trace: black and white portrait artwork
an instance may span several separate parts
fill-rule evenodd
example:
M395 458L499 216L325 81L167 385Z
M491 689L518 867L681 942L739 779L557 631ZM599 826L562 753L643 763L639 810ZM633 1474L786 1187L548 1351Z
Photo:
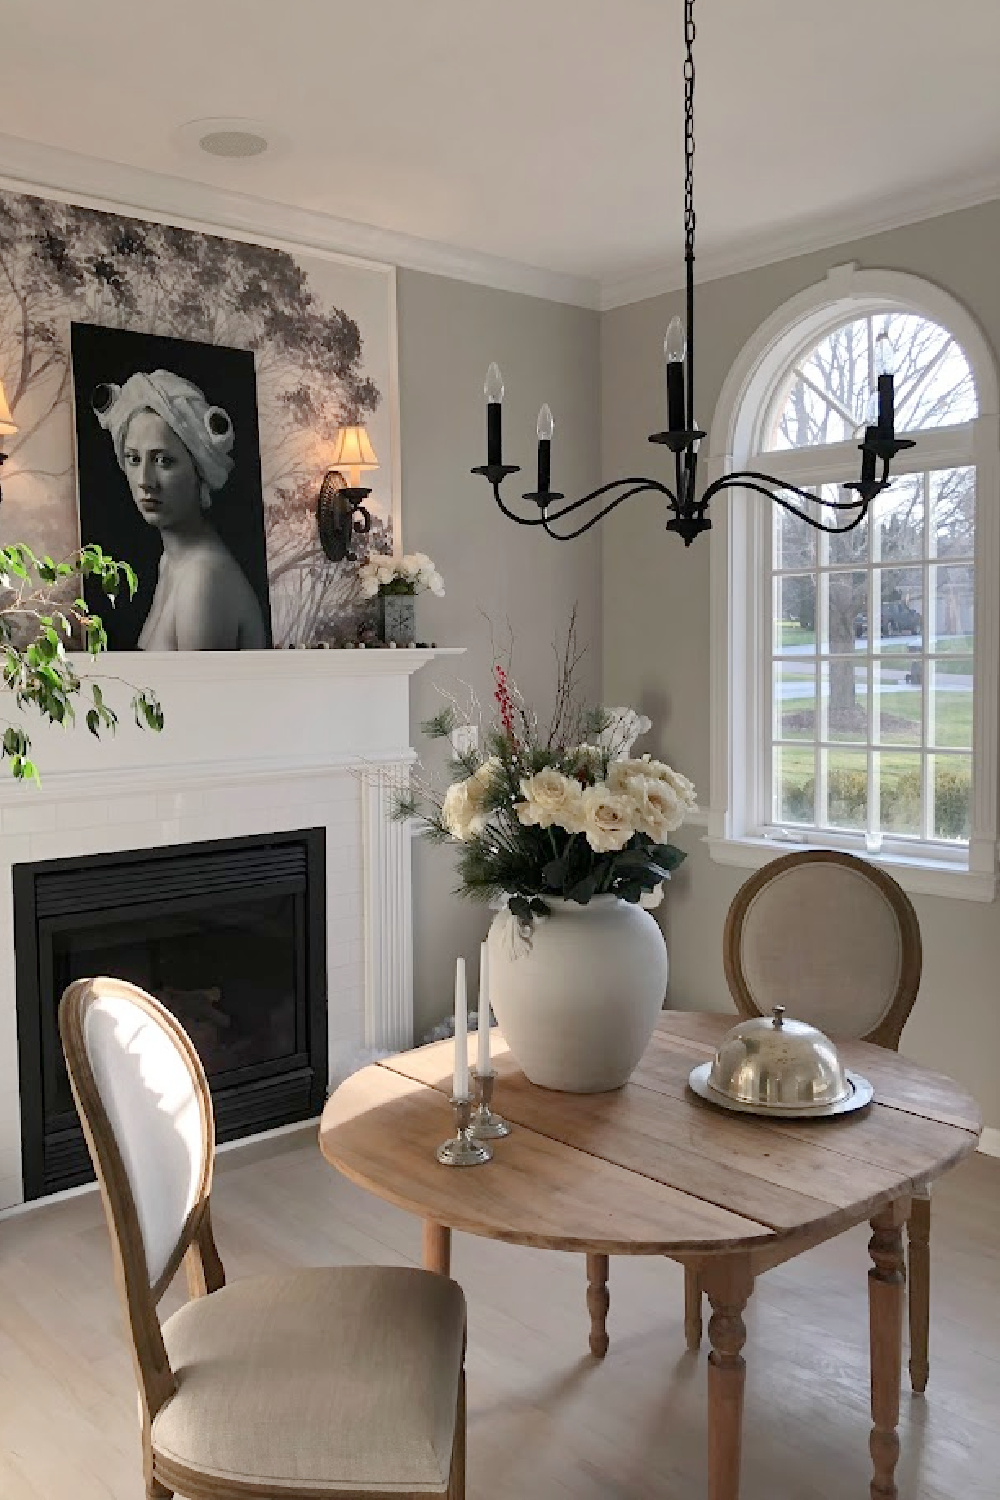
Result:
M75 550L81 519L85 534L137 566L141 590L135 608L100 609L114 647L161 645L179 611L169 598L178 576L161 558L177 551L175 529L153 495L143 507L135 442L121 464L115 448L124 433L179 464L170 474L196 472L200 499L211 499L198 530L227 586L213 592L222 618L238 617L241 642L269 627L275 647L352 643L371 611L358 586L358 564L370 550L391 553L399 533L400 477L394 269L316 250L272 246L0 189L0 368L18 432L6 441L0 542L22 541L59 560ZM331 467L339 428L360 423L366 427L380 466L366 473L372 529L354 542L355 559L331 563L320 544L316 514L318 489ZM133 403L135 374L153 380L159 370L191 384L198 395L145 391L144 417L118 421ZM107 413L111 426L102 426L93 405L99 385L122 387L123 406ZM201 441L206 416L217 431L214 446ZM71 350L84 335L78 325L93 325L92 344ZM257 601L258 620L239 573ZM196 569L183 576L195 591Z
M131 563L140 581L134 600L122 597L114 610L102 610L111 649L160 651L261 649L272 644L253 352L75 322L71 334L81 543L98 543L115 558ZM93 606L102 609L96 591Z

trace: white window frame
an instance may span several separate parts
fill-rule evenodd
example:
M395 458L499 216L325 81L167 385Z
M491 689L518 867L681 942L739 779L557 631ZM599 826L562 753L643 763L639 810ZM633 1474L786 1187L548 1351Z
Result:
M985 336L966 309L942 289L916 276L849 265L834 267L825 279L780 307L745 344L723 387L710 432L708 480L758 460L763 418L780 377L831 330L855 319L887 311L919 314L947 329L962 347L975 379L979 414L973 422L921 432L917 447L894 463L894 473L915 472L934 466L976 466L975 609L972 826L968 847L865 855L913 892L992 902L997 890L998 679L1000 675L1000 386L995 359ZM865 854L863 839L827 830L763 834L757 820L771 793L763 784L770 756L770 540L774 508L762 497L733 490L727 503L713 506L711 542L711 803L708 816L708 844L714 861L750 869L803 845L852 848ZM778 477L794 468L798 483L807 483L812 451L770 452L759 466ZM853 473L860 461L854 443L824 447L815 453L816 481L827 480L842 446L846 472Z

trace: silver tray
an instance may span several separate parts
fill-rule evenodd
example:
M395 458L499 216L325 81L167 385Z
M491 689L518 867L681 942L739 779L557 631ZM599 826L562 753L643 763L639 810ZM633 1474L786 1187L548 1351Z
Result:
M729 1111L785 1119L808 1119L833 1117L860 1110L872 1102L874 1094L873 1086L861 1076L848 1070L845 1075L851 1087L851 1093L844 1099L836 1103L817 1106L757 1104L735 1100L713 1087L709 1081L712 1063L708 1062L695 1067L689 1076L689 1086L695 1094L712 1104Z

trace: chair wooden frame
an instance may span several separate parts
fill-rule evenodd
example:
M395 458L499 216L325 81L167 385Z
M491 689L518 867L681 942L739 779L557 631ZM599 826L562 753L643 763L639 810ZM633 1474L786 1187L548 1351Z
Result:
M750 993L742 968L741 953L744 924L751 905L761 890L776 878L802 865L837 865L868 881L890 905L898 924L902 957L896 991L885 1013L876 1026L858 1039L897 1051L901 1033L916 1000L922 970L922 951L919 925L913 906L900 886L882 870L849 853L824 849L807 849L780 857L755 872L737 892L728 910L723 937L723 959L726 979L737 1010L742 1018L751 1019L761 1014Z
M775 878L802 865L830 864L841 866L869 882L890 905L899 929L901 964L896 990L882 1018L860 1040L898 1051L900 1036L917 997L922 969L922 947L918 920L912 904L900 886L886 872L847 852L822 849L809 849L782 856L756 871L737 892L727 914L723 939L723 962L728 985L739 1015L747 1020L762 1015L747 986L741 958L744 923L756 895ZM929 1372L928 1357L930 1258L930 1197L928 1188L914 1195L908 1227L910 1374L912 1389L921 1394L926 1388ZM688 1349L697 1350L702 1337L702 1288L696 1269L685 1270L685 1333Z
M176 1491L189 1500L270 1500L274 1488L201 1474L168 1461L154 1451L151 1435L153 1419L178 1388L161 1332L157 1306L183 1262L191 1298L212 1294L225 1285L225 1274L212 1232L210 1203L214 1162L214 1121L210 1091L201 1061L185 1031L170 1012L139 988L120 980L103 978L74 981L66 990L59 1006L59 1026L69 1077L100 1188L111 1241L116 1283L122 1301L141 1404L143 1470L148 1500L169 1500ZM151 1286L137 1209L115 1133L102 1100L87 1051L84 1031L87 1013L98 999L116 995L136 1006L167 1033L187 1067L199 1103L205 1148L196 1198L161 1277ZM329 1488L282 1486L282 1500L426 1500L431 1491L381 1493L371 1488L348 1490L332 1481ZM455 1433L448 1484L440 1493L442 1500L464 1500L466 1424L464 1359L463 1355Z

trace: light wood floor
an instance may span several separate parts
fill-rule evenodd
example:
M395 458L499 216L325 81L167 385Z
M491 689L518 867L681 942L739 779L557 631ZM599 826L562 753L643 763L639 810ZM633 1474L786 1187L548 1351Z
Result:
M697 1500L704 1494L704 1358L684 1353L680 1268L659 1260L612 1261L611 1352L602 1364L588 1357L583 1259L455 1236L454 1270L469 1300L469 1497L473 1500ZM99 1200L90 1194L0 1222L0 1495L5 1500L142 1500L134 1386L123 1340ZM865 1231L858 1230L763 1277L750 1309L743 1500L867 1500L869 1479ZM898 1480L901 1500L998 1500L1000 1475L1000 1162L976 1157L939 1185L935 1198L931 1380L926 1400L904 1395ZM344 1182L324 1166L310 1132L248 1147L220 1157L214 1208L217 1238L230 1279L293 1264L418 1261L418 1223Z

